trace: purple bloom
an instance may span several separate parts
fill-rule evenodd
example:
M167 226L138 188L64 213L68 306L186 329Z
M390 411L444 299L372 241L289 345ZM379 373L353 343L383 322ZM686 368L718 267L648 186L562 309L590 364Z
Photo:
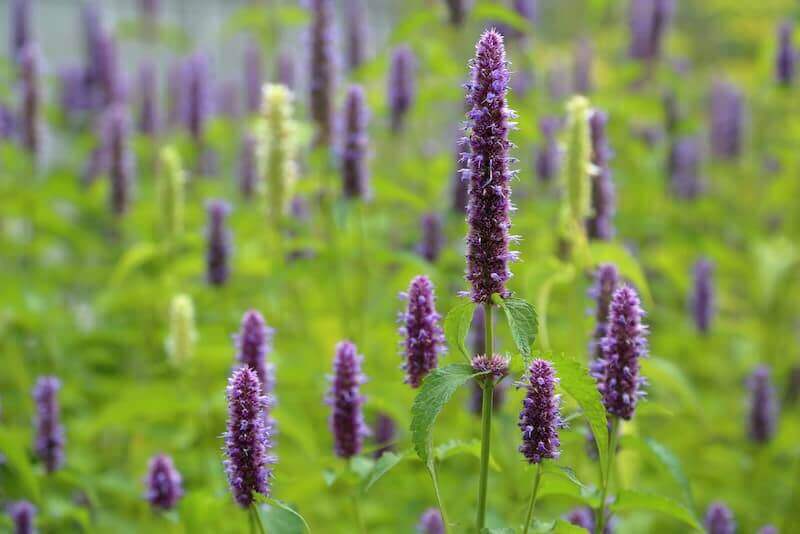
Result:
M612 264L603 264L597 267L593 286L589 289L589 296L596 302L595 321L595 328L589 349L590 359L594 361L602 358L602 350L601 346L602 340L607 335L607 331L609 311L612 296L620 284L620 278L617 268Z
M275 330L267 326L261 314L255 310L248 310L243 317L239 333L234 337L237 350L236 359L240 364L248 366L257 374L263 395L271 395L274 388L274 364L267 361L267 357L272 351L272 340Z
M255 194L258 182L257 147L258 141L255 135L251 133L246 133L242 140L239 159L239 186L240 192L244 198L249 199L253 198Z
M34 43L30 43L19 51L17 57L20 66L21 96L21 111L19 119L19 124L22 144L31 154L35 155L39 153L41 141L40 136L40 119L42 100L39 83L39 51Z
M202 141L206 122L210 113L211 102L210 83L207 58L203 54L197 53L187 59L183 67L183 83L186 84L182 94L183 120L187 128L195 141Z
M295 64L293 56L287 53L280 53L277 59L276 68L276 78L280 84L285 86L293 91L295 84Z
M561 153L556 136L560 126L560 120L556 117L543 117L539 123L539 127L543 140L537 151L535 158L535 165L537 177L543 182L550 182L557 177L560 171L561 161Z
M252 114L259 112L261 105L262 94L261 89L264 78L263 74L261 49L255 40L249 40L245 48L243 64L244 72L245 99L247 111Z
M417 526L417 531L421 534L445 534L445 527L443 519L440 512L437 508L429 508L424 511L420 518L419 523Z
M691 297L691 307L696 327L700 332L705 334L709 331L714 312L713 264L708 259L700 259L695 263L694 270L694 288Z
M149 136L154 136L158 133L160 126L158 111L158 94L155 66L150 60L140 66L139 73L139 95L140 103L138 127L140 133Z
M47 473L52 473L61 467L64 461L64 448L65 440L63 427L60 423L60 409L58 401L58 392L61 387L60 381L55 376L43 376L38 379L33 391L33 397L36 404L35 433L35 442L34 447L36 455L43 463Z
M29 45L32 41L31 23L32 19L31 10L32 4L31 0L10 0L9 5L9 12L10 58L16 60L23 49Z
M421 220L422 238L418 248L420 255L429 262L435 263L438 258L442 248L444 239L442 232L442 219L437 213L429 213L422 216Z
M59 100L62 112L65 117L69 117L73 115L88 111L92 109L92 89L89 83L88 72L82 65L72 65L60 69L58 74L59 82Z
M779 409L775 391L771 381L769 368L765 366L759 366L748 379L748 386L750 390L750 402L748 420L748 434L751 440L760 444L770 441L776 431Z
M470 364L474 372L484 374L488 377L490 377L495 381L500 381L508 374L509 366L509 359L498 354L490 355L478 354L471 358Z
M403 130L407 114L413 103L415 95L415 66L416 60L413 52L408 45L400 45L393 50L388 81L388 97L391 114L391 129L395 134Z
M744 103L742 94L738 88L728 82L716 81L712 87L710 109L710 131L712 152L716 157L729 160L738 157L742 149Z
M352 85L348 91L345 106L345 131L343 152L342 157L343 193L346 198L368 198L370 194L369 177L369 172L367 164L367 155L368 143L367 130L368 112L366 108L365 97L363 89L360 85Z
M722 502L714 502L709 507L706 514L705 523L705 527L708 534L735 534L736 526L731 510Z
M785 21L778 27L778 44L775 62L775 72L776 78L779 84L785 86L789 86L793 83L795 72L795 65L797 54L792 42L793 26L790 21Z
M695 138L686 136L674 140L670 149L668 164L668 171L670 178L670 186L675 195L679 198L688 200L696 198L703 190L703 185L699 176L699 169L701 158L699 141Z
M592 74L593 52L591 43L588 39L584 38L577 43L574 52L573 83L575 92L585 95L590 93L593 87L592 80Z
M206 277L209 284L220 286L226 282L230 274L231 234L226 225L226 220L230 210L229 204L221 200L211 200L206 205L208 221L206 233L207 242L206 263Z
M640 367L640 358L646 355L647 347L647 327L642 324L643 313L637 293L630 286L622 286L614 292L610 304L606 336L601 341L602 357L594 362L593 375L598 383L598 387L608 414L627 420L632 419L638 399L644 395L642 388L646 380L639 375Z
M312 15L310 65L310 76L309 80L311 116L316 125L315 146L327 146L330 142L332 133L333 111L333 100L335 79L334 66L333 6L331 0L311 0Z
M4 104L0 103L0 140L8 139L15 135L16 127L16 118L12 110Z
M364 61L366 57L367 45L367 19L366 4L361 0L347 0L346 5L346 41L347 49L346 54L348 67L352 70L357 69Z
M103 77L104 57L102 47L109 42L102 38L103 32L98 9L96 4L87 2L83 6L81 16L85 41L86 67L86 81L90 95L89 98L94 109L104 106L104 97L102 93L101 81Z
M762 527L761 527L758 532L757 534L779 534L778 530L775 526L771 525L766 525Z
M123 215L127 210L131 200L132 177L133 167L133 158L129 144L129 136L130 128L129 119L125 110L121 105L114 105L105 113L103 132L104 140L103 149L107 164L110 182L110 204L112 211L115 215Z
M450 23L455 26L461 26L465 21L467 13L467 4L468 0L445 0L448 8Z
M452 201L451 207L454 212L466 214L469 195L469 185L468 181L463 174L462 164L467 163L463 151L469 149L469 145L460 141L456 143L456 168L453 177L451 189Z
M542 359L536 359L530 363L526 397L523 400L523 407L520 413L518 425L522 432L522 443L518 449L530 463L539 463L543 460L550 458L555 459L560 456L558 431L565 426L560 414L560 395L555 395L555 386L558 381L551 363Z
M220 115L235 119L240 115L239 96L240 89L235 81L230 80L221 83L216 86L214 95L215 101L215 112Z
M609 163L611 152L608 143L606 130L607 116L604 112L595 109L589 120L590 133L592 149L591 162L596 167L592 175L592 214L586 222L588 239L601 240L611 240L614 235L614 230L612 218L615 210L615 193Z
M375 452L373 457L380 458L386 452L394 450L394 442L396 438L396 425L394 419L390 416L384 413L378 413L375 420L374 429L374 439L375 443L378 447Z
M96 96L98 107L104 108L116 103L123 103L125 99L127 90L119 61L117 44L113 36L106 30L99 28L98 33L95 37L97 49L92 51L92 59L96 62L91 69L96 78L93 79L93 84L96 88Z
M332 385L326 400L328 404L332 407L332 411L329 422L334 441L334 448L336 455L342 458L349 458L358 454L361 450L364 438L369 432L364 422L362 411L362 405L365 399L360 392L360 386L367 380L361 371L362 356L357 354L356 346L351 341L343 341L336 345L336 352L333 365L334 374L331 378Z
M516 259L517 253L509 251L511 221L509 214L512 209L509 183L513 173L509 168L511 143L508 139L508 132L515 125L508 120L515 115L506 105L506 95L509 76L502 36L490 29L482 35L476 47L476 58L471 62L472 78L467 85L468 93L466 101L471 108L467 115L470 150L468 162L469 189L467 251L467 279L471 284L471 297L474 303L491 302L491 296L496 293L504 298L510 295L505 285L511 275L508 263Z
M180 474L176 469L170 456L163 454L159 454L150 459L148 467L148 473L146 479L146 490L145 497L152 507L157 509L168 510L173 509L183 495L182 478Z
M224 434L226 459L224 463L230 488L236 502L244 509L253 503L252 493L256 492L265 495L269 495L269 483L272 476L271 464L275 464L275 458L269 454L271 447L271 435L265 424L263 413L270 407L270 399L262 394L257 374L249 367L243 366L233 372L227 388L228 415L227 430Z
M596 528L594 516L594 512L591 508L584 506L575 508L568 513L565 518L569 523L586 529L589 533L594 534ZM610 513L607 509L607 520L603 529L603 534L612 534L614 531L614 520L610 517Z
M673 12L673 0L632 0L630 6L629 23L631 38L629 53L632 58L640 60L654 60L660 58L663 38Z
M444 336L439 324L441 316L436 312L434 288L428 277L420 275L412 279L407 293L400 295L407 300L407 307L405 312L400 314L401 327L400 332L404 339L402 343L404 360L403 368L406 372L406 382L413 388L417 388L427 374L437 367L439 354L443 351Z
M29 501L18 501L11 503L8 507L8 512L14 527L14 534L34 534L35 530L34 525L36 513L36 508Z
M82 183L87 186L94 182L97 177L107 172L108 168L108 155L103 144L92 149L86 162L82 174Z

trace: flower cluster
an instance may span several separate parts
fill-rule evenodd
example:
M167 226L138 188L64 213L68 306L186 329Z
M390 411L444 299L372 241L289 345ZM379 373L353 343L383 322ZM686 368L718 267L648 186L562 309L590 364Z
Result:
M155 508L165 510L169 510L175 507L177 503L183 495L182 478L180 474L176 469L173 463L172 458L164 454L159 454L150 459L148 468L148 472L146 480L146 500Z
M58 392L62 386L59 379L53 376L43 376L38 379L33 391L33 397L36 404L35 435L34 449L38 458L42 461L47 472L52 473L60 468L64 461L64 446L65 442L64 431L60 421L60 409L58 401Z
M723 502L714 502L708 507L705 519L705 527L708 534L733 534L736 530L736 524L731 511Z
M694 281L693 292L691 296L691 309L697 329L702 333L708 333L714 313L713 263L706 259L699 259L694 266Z
M671 145L668 160L668 171L671 189L678 198L685 199L694 199L702 192L703 186L699 174L701 156L699 140L691 136L684 136L674 140Z
M334 67L333 6L331 0L311 0L312 21L311 25L310 70L309 86L310 90L310 110L311 116L316 126L316 133L315 144L319 146L326 146L330 143L333 126Z
M770 440L776 431L778 414L778 405L774 388L771 381L769 368L765 366L760 366L749 377L748 384L750 391L750 407L748 421L748 433L750 438L757 443L765 443Z
M207 226L206 277L209 283L216 286L221 286L227 281L230 271L231 235L226 226L226 220L230 210L229 204L220 200L212 200L207 203L207 212L208 222Z
M711 147L713 155L722 159L734 159L740 155L742 148L742 143L744 116L744 103L742 93L737 87L730 83L718 80L713 85L710 100L710 125Z
M360 392L360 386L367 380L361 371L361 363L364 357L357 354L356 346L351 341L343 341L337 344L333 367L332 385L326 400L333 409L329 421L334 440L334 449L337 456L344 458L349 458L361 452L364 438L369 432L364 422L362 407L365 399Z
M522 443L518 449L530 463L539 463L545 459L558 459L560 443L558 431L565 426L560 414L560 395L555 395L555 386L558 381L552 364L546 360L536 359L530 363L527 384L527 393L523 401L523 407L520 413L518 425L522 432Z
M402 45L395 48L392 55L388 84L388 97L391 114L391 130L396 133L404 128L406 116L413 102L415 94L415 55L408 45Z
M436 312L434 288L430 280L425 276L419 275L411 281L407 294L400 295L407 300L406 310L400 316L404 361L403 368L406 373L406 381L412 388L417 388L427 374L437 367L439 354L443 351L444 341L444 336L439 324L441 316Z
M262 157L264 161L265 178L270 218L276 222L287 211L297 173L296 164L296 128L293 117L293 96L287 87L280 85L266 84L263 89L263 105L264 129Z
M607 335L607 329L609 309L613 293L615 292L620 283L620 277L617 268L612 264L602 264L596 269L594 283L589 291L589 296L596 302L595 315L595 328L589 349L590 359L595 360L602 358L601 340Z
M352 85L348 91L345 106L345 133L342 157L342 178L343 193L346 198L367 198L370 194L369 171L367 163L368 137L367 132L368 112L366 106L364 90L360 85Z
M615 193L609 163L611 152L608 143L606 130L607 116L604 112L595 110L589 119L590 135L592 149L591 162L594 167L592 174L591 195L592 212L586 223L587 229L587 234L590 239L609 240L613 238L614 230L612 218L615 210Z

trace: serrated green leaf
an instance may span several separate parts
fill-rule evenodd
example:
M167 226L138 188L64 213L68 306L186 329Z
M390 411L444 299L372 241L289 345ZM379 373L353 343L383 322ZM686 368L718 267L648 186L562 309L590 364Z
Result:
M376 461L371 470L364 479L361 490L365 494L375 483L393 468L399 464L403 460L409 456L411 451L404 451L398 454L390 452L384 452L378 460Z
M444 326L445 337L449 348L457 348L466 359L470 360L470 355L466 345L466 340L473 317L475 306L474 302L468 301L457 304L449 311L445 319Z
M410 427L412 434L412 443L417 454L424 463L428 464L430 457L430 444L432 427L438 415L457 389L471 378L478 376L468 364L452 364L436 369L425 378L412 406L411 413L412 418Z
M495 300L504 311L508 322L512 337L521 354L526 361L531 358L531 347L536 337L538 329L538 323L535 308L529 303L523 299L513 298L501 299L499 298Z
M434 456L437 460L442 461L453 456L461 454L466 454L471 455L479 459L481 445L480 441L476 439L471 441L453 440L435 447L434 452ZM490 468L498 472L502 470L492 455L489 456L489 464Z
M685 523L698 530L702 530L702 528L692 512L682 504L665 496L628 490L623 490L619 492L616 500L611 506L612 511L639 510L644 510L658 512L672 517Z
M311 533L310 527L302 515L285 503L276 499L253 492L253 498L257 502L269 505L273 508L266 509L262 515L267 531L271 534L295 534L304 530Z

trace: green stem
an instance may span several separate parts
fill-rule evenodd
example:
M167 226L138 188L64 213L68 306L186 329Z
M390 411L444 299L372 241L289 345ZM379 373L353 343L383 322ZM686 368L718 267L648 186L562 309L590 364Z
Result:
M359 501L357 495L354 493L351 498L352 498L355 519L358 530L361 534L366 534L367 530L366 529L361 515Z
M598 507L596 520L597 528L595 532L602 533L605 526L606 516L606 504L608 489L610 485L611 473L613 465L614 459L616 455L619 420L615 415L611 421L611 428L609 434L609 440L608 459L602 486L601 495L601 499Z
M436 463L435 459L430 460L429 472L432 478L436 498L444 526L444 534L447 534L449 523L443 500L441 496L438 481L438 477L436 469Z
M533 515L534 510L542 473L542 464L541 462L537 465L533 488L529 502L524 527L523 534L528 534Z
M477 532L481 533L485 523L486 500L488 483L488 468L490 452L493 393L494 386L493 377L485 377L483 381L481 441L481 451L477 516L476 520ZM486 302L484 306L485 344L485 353L487 357L493 355L493 309L491 303Z
M267 534L261 520L261 518L255 503L252 503L250 507L251 518L254 520L251 524L252 529L255 525L254 531L260 534Z

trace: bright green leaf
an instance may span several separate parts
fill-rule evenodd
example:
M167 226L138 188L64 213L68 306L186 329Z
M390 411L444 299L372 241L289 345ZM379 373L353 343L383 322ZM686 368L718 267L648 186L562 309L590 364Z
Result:
M367 475L364 480L361 491L365 493L381 478L389 471L410 455L410 451L405 451L398 454L390 452L384 452L376 462L371 470Z
M450 348L457 348L469 361L470 355L465 343L470 327L475 308L475 304L471 301L467 301L458 304L450 310L445 319L444 326L444 330L447 343Z
M309 525L301 515L287 504L274 498L265 496L254 492L253 496L256 501L271 506L262 515L267 531L271 534L294 534L304 531L311 532Z
M497 299L497 302L505 312L513 339L524 359L529 360L531 357L531 346L536 338L538 327L536 312L533 306L529 303L522 299L514 298L509 298L505 299Z
M665 496L628 490L622 490L618 495L616 500L611 506L612 511L639 510L644 510L658 512L672 517L683 522L696 529L702 530L702 528L692 512L682 504Z
M471 455L479 459L480 455L481 444L479 440L475 439L470 441L452 440L440 445L436 446L434 450L434 456L437 460L442 461L453 456L461 454L466 454ZM489 460L489 467L498 473L502 469L491 454Z

